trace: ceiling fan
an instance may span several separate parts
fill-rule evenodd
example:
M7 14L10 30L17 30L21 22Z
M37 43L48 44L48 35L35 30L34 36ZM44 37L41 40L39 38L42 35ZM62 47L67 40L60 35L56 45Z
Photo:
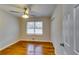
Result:
M31 14L35 12L31 12L31 8L29 7L26 7L22 8L18 8L24 11L18 11L12 10L9 12L16 13L22 13L21 17L25 19L31 17L32 15L32 17L36 15Z
M21 16L24 18L29 18L29 10L26 8L24 8L24 14Z

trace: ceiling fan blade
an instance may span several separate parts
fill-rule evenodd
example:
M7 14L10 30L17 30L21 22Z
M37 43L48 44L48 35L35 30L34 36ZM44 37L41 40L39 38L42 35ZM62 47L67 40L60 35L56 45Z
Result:
M16 5L11 5L17 9L13 10L13 9L8 12L10 12L14 14L14 13L17 14L24 15L24 14L29 16L33 16L32 17L36 15L30 15L31 7L33 5L24 5L23 8L20 8L20 7Z
M11 11L9 12L18 13L22 13L24 12L15 11Z

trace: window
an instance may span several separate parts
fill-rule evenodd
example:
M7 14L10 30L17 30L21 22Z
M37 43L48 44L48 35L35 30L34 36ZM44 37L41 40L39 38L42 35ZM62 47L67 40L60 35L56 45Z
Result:
M40 35L44 34L43 33L43 22L42 21L38 21L34 22L35 21L29 21L31 22L27 22L26 26L28 27L26 27L27 31L26 30L27 34Z

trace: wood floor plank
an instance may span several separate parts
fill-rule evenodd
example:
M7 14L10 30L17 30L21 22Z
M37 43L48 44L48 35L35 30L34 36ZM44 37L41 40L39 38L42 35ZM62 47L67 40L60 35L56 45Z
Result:
M38 46L36 45L42 45L43 47L43 55L55 55L55 50L52 43L50 42L38 42L26 41L20 41L16 43L13 45L12 45L9 47L1 51L0 50L0 55L27 55L27 47L30 43L31 44Z

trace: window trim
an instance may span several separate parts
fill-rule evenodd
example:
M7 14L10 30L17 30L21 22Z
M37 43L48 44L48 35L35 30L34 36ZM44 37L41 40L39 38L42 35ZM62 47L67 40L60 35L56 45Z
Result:
M31 21L26 21L25 26L25 30L27 35L31 35L40 36L42 36L44 33L43 29L44 31L43 25L43 21L41 20L35 20ZM35 22L42 22L42 34L35 34ZM34 34L28 34L27 31L27 23L29 22L34 22Z

